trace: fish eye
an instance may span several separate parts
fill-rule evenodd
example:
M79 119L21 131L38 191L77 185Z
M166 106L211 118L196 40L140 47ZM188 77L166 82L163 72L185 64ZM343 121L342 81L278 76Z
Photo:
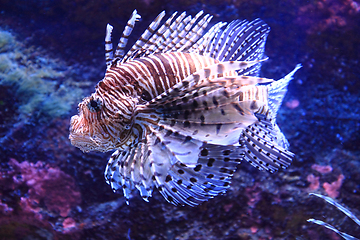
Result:
M141 95L141 98L146 101L150 101L152 99L150 93L148 91L144 90L143 91Z
M93 112L97 112L101 110L102 103L100 99L91 99L89 103L88 104L88 109Z
M92 100L90 102L91 107L96 108L98 107L98 105L96 101Z

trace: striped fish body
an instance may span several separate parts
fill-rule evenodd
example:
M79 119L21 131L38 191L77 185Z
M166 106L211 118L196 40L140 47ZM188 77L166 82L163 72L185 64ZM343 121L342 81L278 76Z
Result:
M103 81L99 83L100 90L107 92L112 86L117 85L117 91L123 95L136 97L140 96L143 100L148 101L156 97L184 79L190 75L204 68L220 62L213 58L199 55L200 54L192 53L173 52L169 53L160 53L144 57L133 59L118 66L109 68ZM232 76L237 73L232 72Z
M279 81L257 77L263 57L265 40L269 30L268 26L258 19L251 22L236 20L227 25L223 23L215 24L208 32L203 32L211 18L208 14L201 18L202 11L193 18L183 13L175 19L176 13L160 26L164 13L159 15L126 55L123 50L136 20L140 17L135 10L125 29L115 52L112 52L111 35L112 27L108 24L105 42L107 71L103 80L99 82L94 93L79 104L79 114L72 117L69 136L71 143L84 151L106 151L115 150L106 167L105 178L114 191L122 191L128 201L133 190L137 189L144 200L148 201L154 188L157 188L166 200L174 204L195 206L227 190L232 176L237 166L242 160L246 160L256 168L273 172L280 168L287 168L295 155L287 150L288 144L276 123L276 114L286 92L286 88L297 68Z

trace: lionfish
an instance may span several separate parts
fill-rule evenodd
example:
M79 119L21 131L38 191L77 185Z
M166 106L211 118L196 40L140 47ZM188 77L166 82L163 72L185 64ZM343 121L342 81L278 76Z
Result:
M108 24L106 29L105 52L107 68L104 79L98 83L94 93L84 99L78 106L79 114L72 117L69 138L71 143L85 152L115 150L109 160L105 170L105 180L115 192L121 189L128 203L132 190L138 189L142 198L147 202L155 186L167 201L173 204L195 206L227 190L233 174L240 162L245 160L258 169L273 172L280 168L288 167L295 155L287 149L289 144L276 123L276 115L293 75L300 66L278 81L258 77L261 64L265 59L264 54L265 42L270 29L262 20L246 21L235 20L230 23L220 22L205 31L212 17L200 11L195 17L174 13L161 25L165 12L160 13L125 55L124 50L135 23L140 17L135 9L128 21L115 51L113 51L111 39L112 26Z

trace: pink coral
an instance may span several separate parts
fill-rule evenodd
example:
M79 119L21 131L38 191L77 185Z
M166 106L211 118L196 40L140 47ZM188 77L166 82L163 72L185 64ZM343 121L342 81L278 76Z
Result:
M353 0L317 0L307 4L299 8L297 21L299 24L307 26L307 33L315 33L318 31L323 31L327 29L334 28L343 28L350 24L357 24L352 17L356 14L360 12L360 7L358 2Z
M76 223L74 219L70 217L69 217L65 219L62 224L63 226L64 231L65 233L72 232L70 231L76 229Z
M342 184L345 177L341 174L342 175L339 175L337 180L331 183L331 184L326 182L323 184L323 188L324 188L329 197L334 198L338 197L339 195L339 190Z
M9 163L15 170L20 172L22 178L13 177L14 183L20 184L25 183L29 188L29 198L21 198L21 203L25 209L29 211L38 212L38 204L43 200L48 210L59 213L61 217L66 217L69 213L72 207L73 207L81 203L81 196L75 185L73 178L57 168L50 167L39 161L35 164L25 161L19 164L15 159L11 159Z
M20 202L19 204L23 212L23 214L31 216L36 219L40 221L43 220L43 216L40 211L42 210L40 209L42 208L38 207L38 203L37 200L34 200L30 198L25 197L21 197Z
M317 190L319 187L320 186L319 177L315 177L313 174L309 174L307 177L307 181L311 183L310 184L308 188L311 190Z
M286 102L285 105L287 107L290 109L294 109L298 107L300 105L300 101L296 99L293 99L293 100Z
M258 185L257 183L253 185L247 188L246 187L245 194L248 198L249 199L247 203L250 208L253 208L261 198L261 189Z
M315 170L320 173L324 174L332 172L333 169L332 168L330 165L324 166L316 164L315 164L310 167L314 170Z
M20 163L14 159L10 159L8 164L11 168L0 168L0 213L2 217L0 219L0 226L4 226L8 231L9 236L15 236L14 239L22 239L32 234L37 235L37 229L44 229L50 233L55 239L63 234L70 234L74 240L79 230L75 221L68 217L64 222L62 218L68 216L72 208L81 203L81 195L75 184L75 180L71 177L56 167L51 167L40 161L35 164L25 161ZM58 227L60 222L63 222L64 228Z
M254 226L252 226L251 228L250 226L251 233L254 234L259 230L258 227Z

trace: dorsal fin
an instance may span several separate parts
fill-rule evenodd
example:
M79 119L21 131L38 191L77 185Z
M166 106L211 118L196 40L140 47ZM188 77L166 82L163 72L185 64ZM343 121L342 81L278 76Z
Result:
M167 19L165 23L157 30L156 34L153 34L149 41L142 47L147 50L145 51L147 52L146 55L148 55L151 53L155 52L155 48L156 49L165 41L168 36L169 32L169 28L173 18L177 15L177 12L174 12L171 16L171 17Z
M113 46L111 38L111 35L113 28L110 24L107 24L106 28L105 45L105 59L107 67L108 69L111 65L113 60Z
M203 38L205 39L198 40L203 42L199 47L196 43L190 51L198 52L197 48L201 47L200 54L214 58L220 61L256 61L264 58L264 49L267 36L270 30L269 26L259 19L255 19L253 22L234 20L223 29L224 24L215 25L212 29L209 30L209 37L206 33ZM251 67L237 72L242 75L258 76L261 63L258 63ZM210 41L208 40L210 35Z
M134 27L136 21L138 21L141 17L142 16L138 15L136 10L134 10L127 24L119 41L114 57L114 61L118 60L122 60L124 56L124 50L128 40L128 38L130 35Z
M123 62L127 61L130 57L131 56L133 56L133 52L137 51L141 52L143 50L143 46L147 43L149 39L154 33L158 27L162 19L165 15L165 11L162 11L148 27L141 36L135 43L127 53L125 57L123 58L121 62Z
M202 36L204 31L212 17L208 14L202 17L204 11L200 11L194 18L184 12L175 18L176 12L162 25L159 27L158 17L149 27L151 31L152 35L145 34L146 31L138 41L127 54L124 61L138 57L147 56L156 53L162 53L178 51L186 51L196 43ZM141 49L140 54L134 54L135 50ZM156 22L157 29L154 27Z
M203 11L201 11L193 18L184 12L174 19L177 13L175 12L165 23L160 26L161 21L165 15L164 11L160 13L144 32L127 53L124 58L124 50L128 38L132 31L135 21L140 18L135 9L125 28L116 50L114 59L112 59L111 33L112 27L108 24L106 38L106 58L108 67L118 59L120 64L134 58L145 56L156 53L162 53L178 51L189 52L194 52L214 58L220 61L255 61L263 58L265 41L270 29L262 20L256 19L252 22L236 20L232 22L222 29L226 24L221 22L216 24L203 36L204 31L212 17L208 14L202 17ZM239 71L239 74L253 76L258 76L261 63L258 63L246 69Z
M202 17L203 10L196 14L194 18L188 15L184 12L176 18L177 12L173 14L160 26L161 21L165 15L164 11L160 13L144 32L131 48L124 57L124 50L126 46L128 38L134 27L135 21L141 18L135 9L127 23L119 42L113 58L113 49L111 41L111 34L113 27L108 24L106 33L105 42L106 61L108 67L117 62L122 63L137 57L147 56L151 54L178 51L188 51L203 35L203 33L212 17L208 14ZM212 39L208 39L209 42Z
M114 56L113 48L112 39L111 41L111 36L113 28L114 27L109 24L108 23L106 27L105 46L105 55L107 68L108 68L114 63L119 60L122 60L124 55L124 50L128 40L128 38L132 31L134 27L135 21L138 21L141 17L142 16L138 15L136 10L134 10L124 29L124 30L117 46L117 48Z

